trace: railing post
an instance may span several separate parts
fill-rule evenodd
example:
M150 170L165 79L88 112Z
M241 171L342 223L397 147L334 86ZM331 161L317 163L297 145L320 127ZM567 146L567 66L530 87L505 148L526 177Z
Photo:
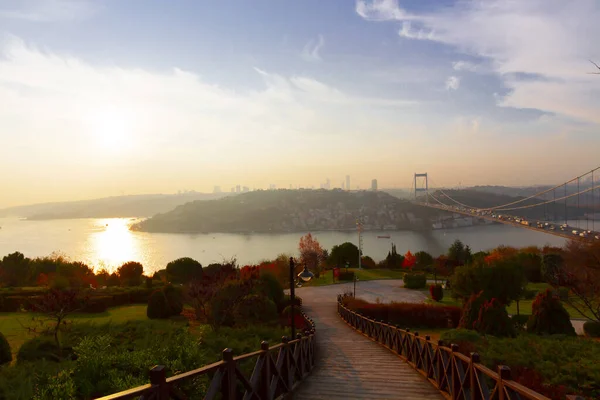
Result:
M500 365L498 368L499 381L498 382L498 389L499 397L498 395L499 400L505 400L506 398L505 394L504 381L507 380L511 380L511 372L509 367L508 366Z
M235 363L233 359L233 350L230 348L225 348L222 353L222 358L225 363L224 370L224 374L222 384L222 392L223 400L235 400L236 396L236 384Z
M451 390L451 399L457 399L459 390L457 390L460 383L460 378L456 369L456 358L454 354L458 352L459 346L456 344L451 344L451 349L452 353L450 363L451 361L451 375L452 379Z
M166 374L165 367L161 365L157 365L151 368L149 375L150 375L150 384L158 386L157 395L157 400L169 400L169 391L168 387L166 383Z
M290 363L290 350L289 339L286 335L282 337L282 342L284 345L281 350L284 351L284 361L282 367L281 375L282 375L285 381L289 391L291 391L293 384L293 377L291 372Z
M263 369L261 375L261 382L260 391L259 391L261 399L270 399L271 369L271 360L269 352L269 345L267 341L261 341L261 351L263 351Z
M469 373L470 397L471 400L476 400L476 387L478 392L480 390L477 386L477 381L476 377L477 371L474 364L480 363L480 358L479 354L475 352L470 352Z
M303 347L302 334L297 332L296 337L297 341L294 348L294 357L297 352L299 357L296 359L296 377L298 377L298 380L302 380L304 376L305 368L305 364Z

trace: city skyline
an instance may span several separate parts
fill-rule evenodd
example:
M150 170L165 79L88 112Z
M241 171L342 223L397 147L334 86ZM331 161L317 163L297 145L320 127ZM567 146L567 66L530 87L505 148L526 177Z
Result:
M565 181L576 171L591 170L600 144L598 103L600 80L589 60L600 60L596 39L600 34L600 4L593 0L568 3L557 0L506 1L410 0L384 0L276 2L261 0L251 2L191 2L178 7L154 0L142 1L0 0L0 188L0 207L55 201L78 200L128 194L173 193L183 187L209 193L216 183L224 192L242 182L250 188L314 186L328 175L335 186L351 175L351 187L367 188L375 176L380 187L408 187L415 172L428 172L436 186L506 185L521 186Z

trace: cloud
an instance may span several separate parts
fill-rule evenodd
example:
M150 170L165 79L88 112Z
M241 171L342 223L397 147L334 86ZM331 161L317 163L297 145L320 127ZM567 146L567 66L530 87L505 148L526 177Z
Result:
M416 13L410 13L402 8L396 1L360 0L356 2L356 13L368 21L403 21L402 35L408 38L433 40L451 47L455 52L488 59L491 71L501 77L511 91L501 104L519 108L533 108L557 113L600 124L600 113L588 106L580 109L591 98L600 98L600 83L595 76L586 74L590 58L599 57L596 37L600 37L600 4L595 0L583 0L576 2L566 2L559 0L537 0L523 1L489 0L485 1L471 0L457 2L450 6L440 6L432 11ZM514 74L526 74L543 77L545 81L533 83L528 80L514 79ZM418 25L423 32L436 32L432 35L416 34L412 30L403 28L409 22ZM555 94L552 98L543 97L535 90ZM466 68L466 64L456 64L461 68Z
M316 40L310 40L304 47L302 53L302 57L307 61L320 61L322 60L319 52L325 43L324 38L320 33Z
M410 22L406 21L402 23L402 27L399 32L399 36L410 39L425 40L434 40L434 31L426 31L422 29L416 30L412 30Z
M356 12L363 18L367 20L374 21L403 20L411 18L410 14L406 13L406 11L400 8L397 0L358 0L356 3Z
M13 37L0 52L0 141L11 145L0 147L0 167L6 168L13 163L19 163L23 153L12 150L21 148L37 160L29 166L60 163L80 165L82 170L92 165L105 165L106 159L115 157L133 165L154 156L182 158L179 154L195 149L194 158L207 167L218 168L230 162L247 163L258 158L272 162L281 161L314 147L327 148L347 136L357 137L355 145L373 140L362 133L371 131L381 135L394 135L400 123L399 110L412 106L414 102L395 99L366 97L346 92L308 76L285 76L257 69L257 77L263 84L260 90L237 91L207 82L195 73L176 68L160 73L133 68L97 67L78 58L39 50ZM391 124L380 119L379 112L388 112L393 115Z
M459 88L460 84L460 78L459 78L455 76L451 76L449 77L448 77L445 83L445 86L446 90L456 90Z
M454 70L459 71L466 71L475 72L479 70L480 66L475 64L468 61L456 61L452 63L453 67Z
M84 19L89 17L98 11L99 6L87 0L23 0L18 2L12 1L0 0L0 18L17 19L32 22L52 22L74 20Z

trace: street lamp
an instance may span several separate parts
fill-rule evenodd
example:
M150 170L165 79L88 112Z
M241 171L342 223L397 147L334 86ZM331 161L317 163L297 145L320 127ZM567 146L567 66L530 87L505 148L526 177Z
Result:
M296 286L295 277L295 262L292 256L289 260L290 270L290 289L291 311L291 319L292 341L295 337L295 284ZM315 275L307 269L309 268L305 265L303 271L298 274L299 281L298 283L301 287L300 281L307 282L311 280Z

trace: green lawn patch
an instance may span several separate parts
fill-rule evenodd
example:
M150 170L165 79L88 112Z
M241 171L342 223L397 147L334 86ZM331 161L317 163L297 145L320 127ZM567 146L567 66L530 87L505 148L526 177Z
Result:
M11 346L13 354L16 354L22 344L34 336L28 332L27 327L33 326L32 317L39 317L39 314L24 312L16 312L12 313L0 313L0 331L5 335ZM87 322L91 322L95 324L103 324L108 322L119 323L130 321L148 320L146 313L146 305L129 305L110 309L105 312L96 314L74 314L68 319L76 323Z
M355 273L359 281L381 280L386 279L403 279L404 272L399 270L381 269L368 269L348 268L347 270ZM321 286L342 283L346 283L349 281L333 281L333 273L331 269L321 274L320 278L314 278L305 285L314 286ZM342 271L346 271L343 267Z

